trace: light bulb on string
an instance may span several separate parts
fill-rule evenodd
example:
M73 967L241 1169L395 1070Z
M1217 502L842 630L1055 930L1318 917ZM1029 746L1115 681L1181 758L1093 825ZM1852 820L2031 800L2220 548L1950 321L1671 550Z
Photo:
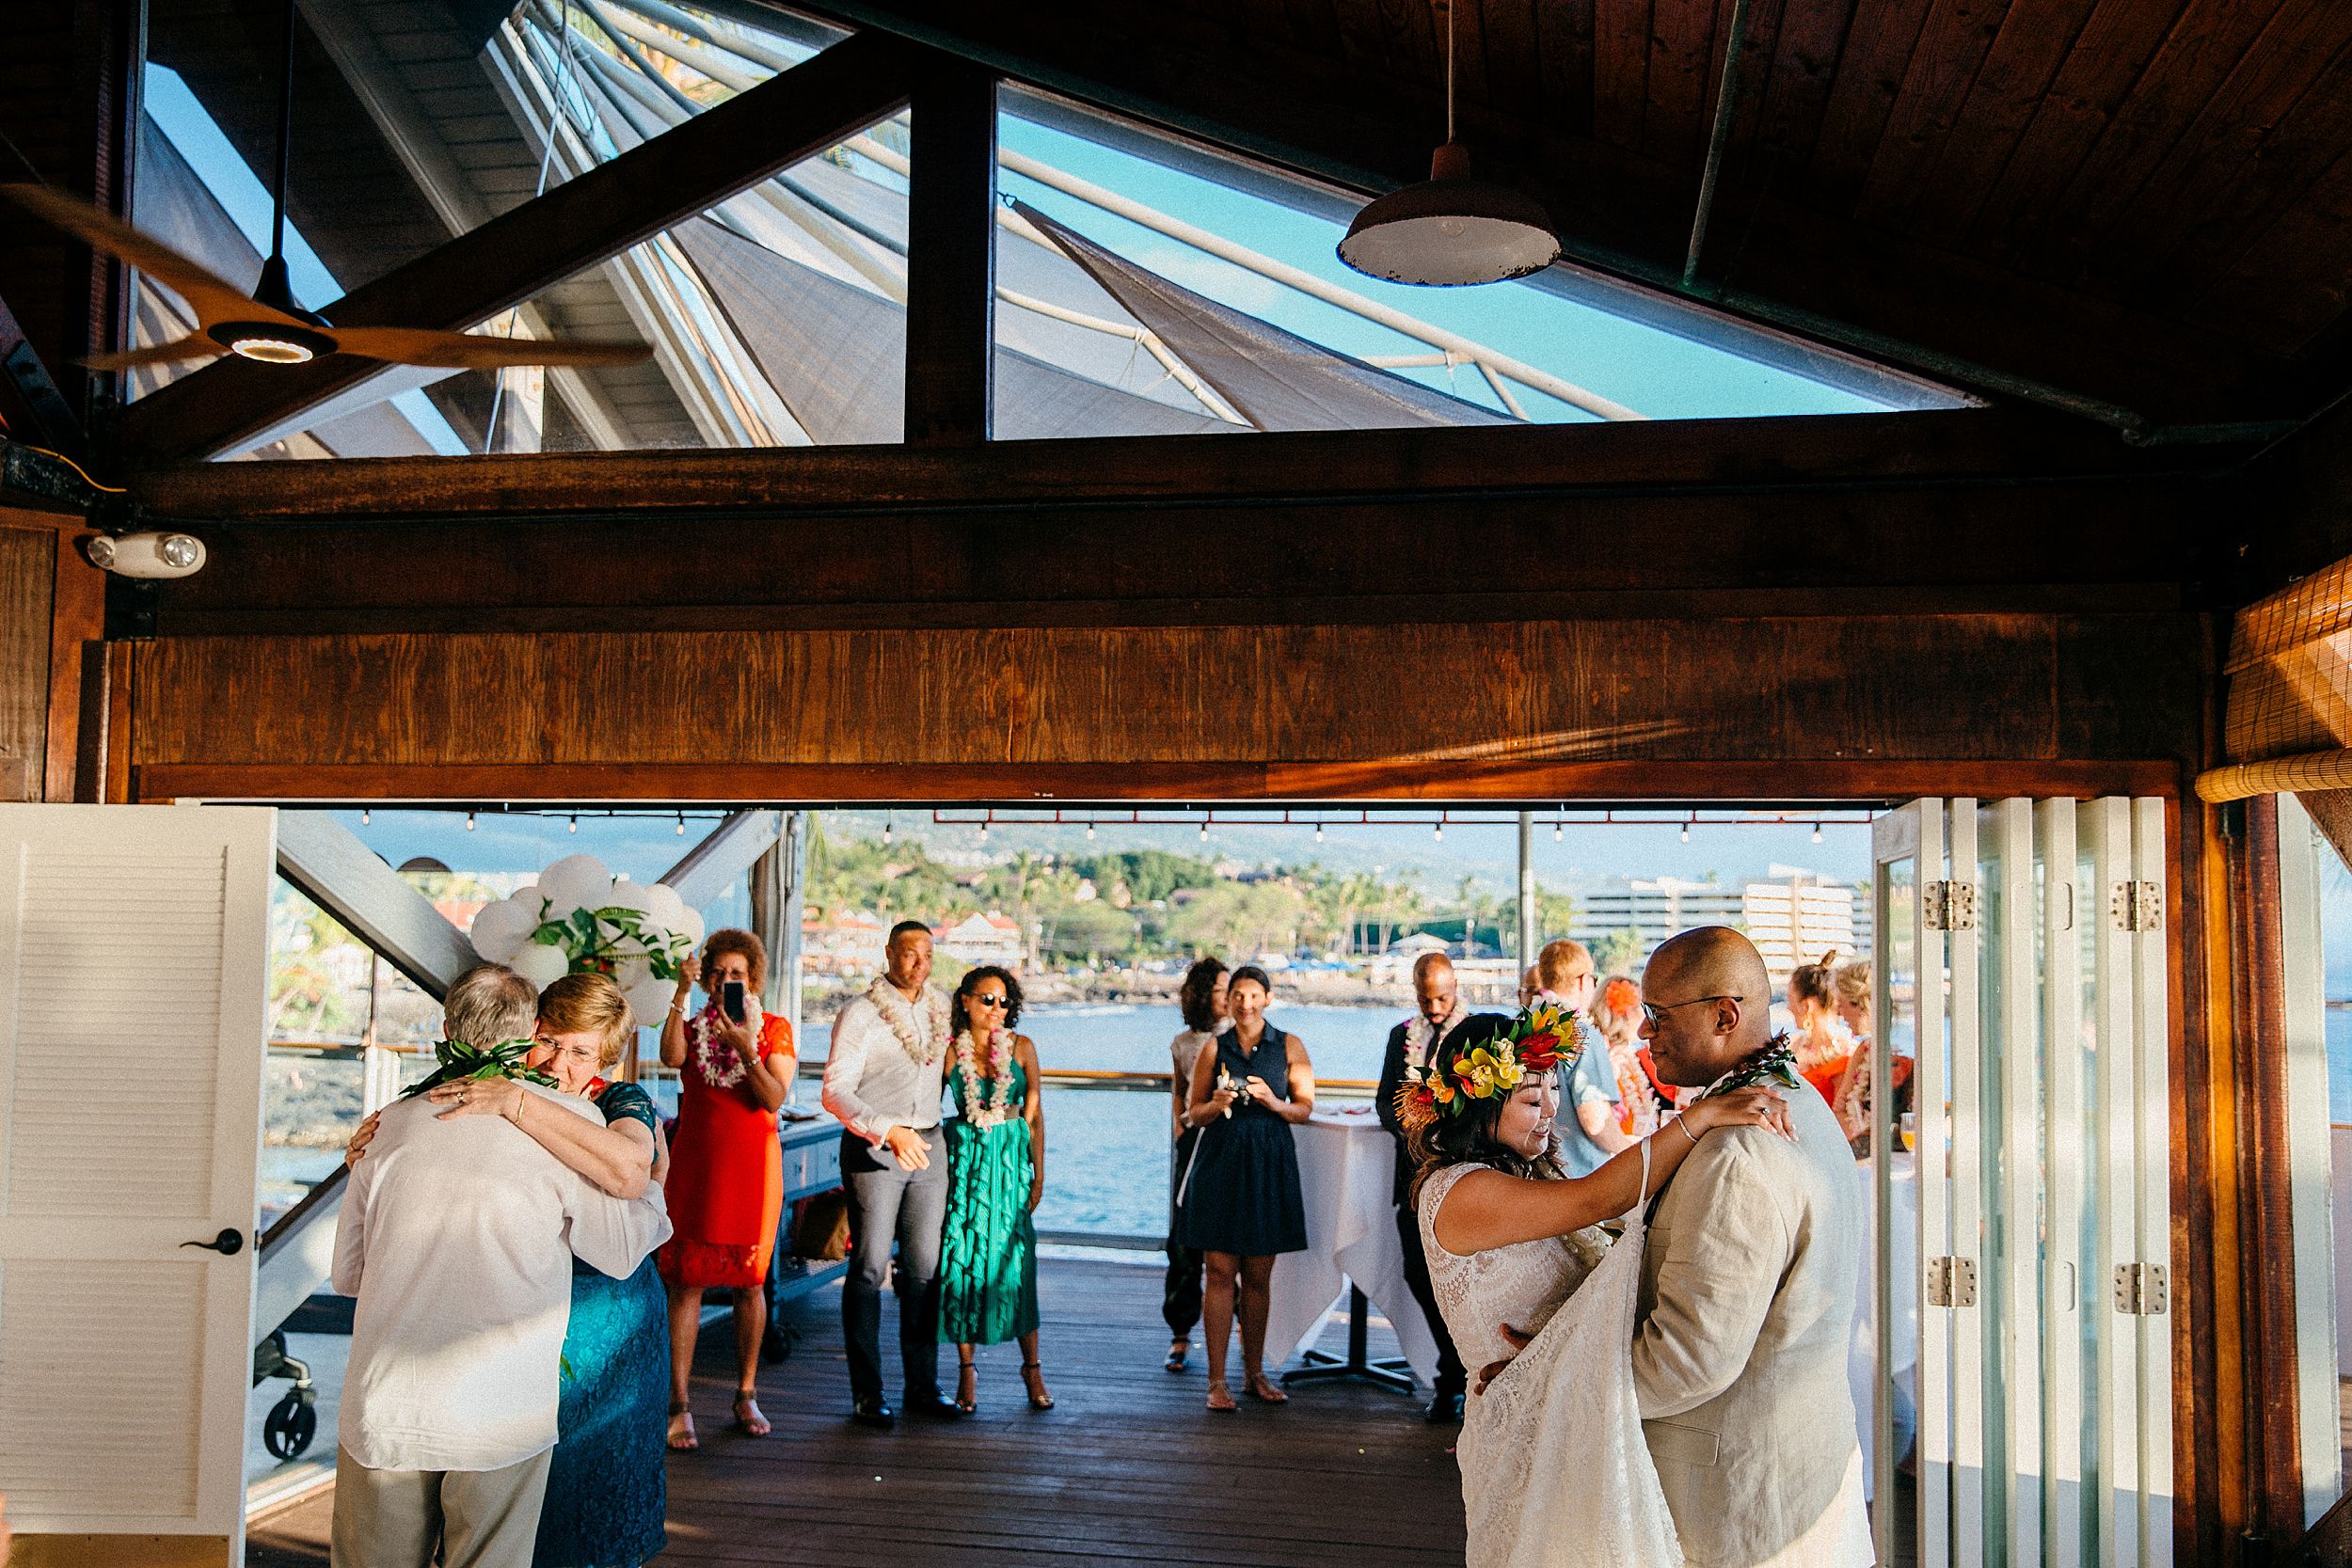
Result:
M1443 823L1440 821L1433 825L1433 841L1442 843Z
M979 840L983 843L987 842L989 831L989 821L984 819L979 823L978 834Z
M684 836L686 832L686 822L684 814L681 812L677 815L675 830L675 836Z
M1324 825L1319 822L1315 826L1314 838L1317 843L1324 843Z
M1095 824L1090 820L1087 825L1086 832L1086 837L1089 842L1094 842L1096 835Z
M362 825L366 826L372 824L372 810L363 807L361 816Z
M1687 819L1680 832L1680 842L1687 844L1690 840L1690 823Z
M567 822L567 833L576 834L578 831L578 816L576 813L570 816Z
M1556 818L1554 825L1554 843L1559 843L1563 841L1564 832L1562 821Z
M1200 837L1201 842L1206 843L1209 835L1209 827L1208 820L1205 816L1201 821L1200 827Z
M476 830L476 815L474 811L469 810L465 825L467 832L472 832Z
M1814 826L1811 837L1811 843L1818 845L1823 842L1823 835L1821 824L1817 822Z

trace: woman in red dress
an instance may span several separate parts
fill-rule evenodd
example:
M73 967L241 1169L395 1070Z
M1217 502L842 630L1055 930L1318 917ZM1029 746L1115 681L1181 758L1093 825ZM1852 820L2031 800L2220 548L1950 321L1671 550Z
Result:
M699 1447L687 1396L705 1289L731 1289L739 1368L733 1417L739 1429L755 1437L771 1430L755 1399L755 1383L765 1320L763 1289L781 1216L783 1181L777 1117L795 1069L795 1048L787 1019L761 1012L759 1000L768 960L761 940L746 930L722 929L708 936L700 959L687 959L660 1037L661 1061L680 1070L681 1097L667 1197L675 1235L656 1255L667 1293L673 1359L668 1447L682 1451ZM730 980L742 986L744 1019L731 1019L721 1005ZM707 999L703 1010L688 1017L691 988L700 977Z

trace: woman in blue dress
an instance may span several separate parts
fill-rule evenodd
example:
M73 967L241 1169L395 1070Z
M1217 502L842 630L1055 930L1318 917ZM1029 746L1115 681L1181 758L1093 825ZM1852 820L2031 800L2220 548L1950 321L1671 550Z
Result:
M1224 1378L1231 1329L1238 1298L1246 1392L1262 1402L1281 1403L1288 1398L1266 1375L1263 1365L1274 1258L1307 1246L1300 1181L1291 1127L1310 1117L1315 1094L1311 1064L1299 1038L1266 1024L1271 982L1254 964L1232 971L1227 994L1232 1026L1203 1048L1190 1076L1187 1119L1202 1131L1179 1193L1179 1218L1183 1243L1205 1255L1203 1319L1209 1384L1206 1406L1216 1412L1237 1408Z
M534 1568L638 1568L665 1546L665 1433L670 1363L665 1292L650 1256L629 1278L617 1281L576 1261L569 1323L564 1347L558 1444L553 1451L534 1553ZM603 1080L617 1063L632 1024L629 1005L616 984L601 974L582 973L558 978L541 995L535 1043L526 1063L553 1076L561 1091L591 1097L605 1118L603 1125L546 1106L549 1114L532 1114L520 1085L504 1079L464 1080L437 1086L427 1096L464 1114L521 1115L516 1123L568 1165L616 1197L636 1197L666 1175L667 1159L651 1098L636 1084Z

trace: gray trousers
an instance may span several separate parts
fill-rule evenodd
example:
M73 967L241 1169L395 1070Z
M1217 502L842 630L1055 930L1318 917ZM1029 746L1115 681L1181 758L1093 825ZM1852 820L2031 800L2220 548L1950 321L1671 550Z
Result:
M884 1394L880 1347L881 1296L895 1241L898 1265L896 1276L905 1401L915 1402L937 1395L938 1271L948 1184L947 1160L943 1133L935 1127L924 1134L930 1163L924 1170L905 1171L889 1153L850 1133L843 1137L842 1170L851 1205L852 1247L842 1294L842 1318L853 1399L878 1398Z
M553 1449L512 1465L489 1471L423 1471L366 1468L339 1448L331 1532L332 1568L431 1568L438 1544L442 1568L531 1568Z

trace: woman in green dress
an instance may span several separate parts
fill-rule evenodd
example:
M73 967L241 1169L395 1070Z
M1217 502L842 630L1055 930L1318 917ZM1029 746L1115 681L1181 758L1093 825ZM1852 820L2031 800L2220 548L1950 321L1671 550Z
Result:
M1042 1380L1038 1346L1039 1315L1032 1214L1043 1193L1043 1124L1038 1064L1033 1042L1012 1031L1023 1003L1018 981L1000 966L981 966L967 973L955 994L951 1014L957 1028L946 1076L960 1117L946 1123L949 1183L940 1266L940 1337L957 1342L961 1361L956 1404L968 1414L977 1405L976 1345L1019 1339L1029 1403L1041 1411L1055 1404Z

